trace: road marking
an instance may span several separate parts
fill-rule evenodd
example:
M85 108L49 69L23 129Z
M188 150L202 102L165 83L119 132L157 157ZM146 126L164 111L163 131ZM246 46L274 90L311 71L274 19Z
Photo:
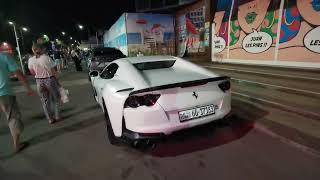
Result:
M248 80L233 78L230 79L241 82L246 82L254 84L260 84L258 85L268 86L284 89L300 92L309 94L320 95L320 92L317 92L305 90L293 88L282 86L265 83L262 83Z
M320 114L310 111L300 109L290 106L282 104L272 101L260 98L250 96L246 94L244 94L237 92L232 92L232 94L233 94L244 97L250 100L251 99L255 99L253 100L259 101L264 103L273 105L281 108L293 113L295 113L299 115L305 116L316 120L320 120Z
M245 70L240 70L236 69L226 68L216 67L208 66L204 65L206 66L202 66L210 69L217 69L231 71L243 72L250 73L266 75L277 76L289 78L294 78L298 79L311 80L320 81L320 79L316 78L309 77L305 77L290 75L277 74L273 73L261 72Z

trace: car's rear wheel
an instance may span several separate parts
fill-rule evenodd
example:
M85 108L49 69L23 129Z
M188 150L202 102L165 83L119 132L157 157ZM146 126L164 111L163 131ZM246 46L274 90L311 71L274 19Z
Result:
M104 102L103 103L104 113L106 124L106 132L107 130L106 134L108 139L110 143L110 144L115 145L117 145L121 143L120 138L116 137L113 130L109 117L107 110L107 109Z

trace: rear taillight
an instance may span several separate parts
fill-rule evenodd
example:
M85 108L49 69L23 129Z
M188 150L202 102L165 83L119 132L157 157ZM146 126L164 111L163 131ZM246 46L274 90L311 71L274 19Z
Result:
M156 95L150 94L145 94L147 95L139 96L132 96L128 97L125 103L125 108L129 107L132 108L136 108L142 106L152 106L156 103L160 96L160 94L154 94Z
M224 92L228 91L229 89L230 91L231 86L230 81L226 81L222 82L218 85L220 89Z

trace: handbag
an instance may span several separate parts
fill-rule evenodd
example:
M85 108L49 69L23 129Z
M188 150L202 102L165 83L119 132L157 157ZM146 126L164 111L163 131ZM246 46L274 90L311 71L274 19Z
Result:
M68 98L69 94L69 91L68 90L63 88L64 87L59 87L60 97L61 102L64 103L68 103L69 101L69 96Z

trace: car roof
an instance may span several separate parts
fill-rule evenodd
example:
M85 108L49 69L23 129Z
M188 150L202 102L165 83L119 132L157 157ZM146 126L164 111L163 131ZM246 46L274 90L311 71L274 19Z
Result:
M123 61L125 60L132 64L134 64L148 62L164 61L177 60L176 57L172 56L141 56L139 57L134 57L122 58L115 61L115 62L118 61Z

